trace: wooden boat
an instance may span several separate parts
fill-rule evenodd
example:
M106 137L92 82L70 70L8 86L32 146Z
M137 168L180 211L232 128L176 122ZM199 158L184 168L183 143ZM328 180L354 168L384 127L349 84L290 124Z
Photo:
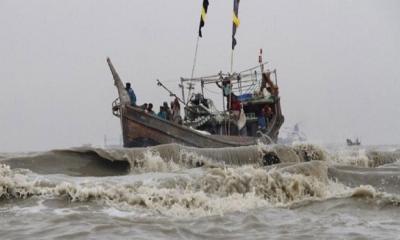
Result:
M216 134L204 134L204 127L201 131L191 126L191 122L186 122L180 124L160 118L154 114L150 114L139 107L130 105L130 102L123 84L110 59L106 59L114 79L114 83L118 90L119 96L112 104L113 114L120 118L123 136L123 143L124 147L137 147L152 146L160 144L177 143L189 146L214 148L253 145L259 142L268 143L272 143L276 142L280 128L283 123L284 119L281 112L280 100L278 97L273 103L269 103L274 109L275 114L267 129L263 132L259 131L249 131L248 136L241 136L233 131L229 135L228 131L220 131ZM244 102L244 106L248 106L253 107L259 104L265 104L265 102L259 99L255 101L248 100ZM253 129L257 122L253 119L247 119L245 128ZM223 126L227 125L226 119L218 125Z
M209 4L208 0L203 0L202 10L191 78L181 78L179 86L183 89L181 98L172 92L157 79L157 85L162 87L169 92L170 96L175 96L176 106L180 105L178 99L184 106L184 116L182 120L180 113L180 107L175 107L172 119L166 120L153 114L149 114L146 110L131 103L123 84L111 61L107 59L119 96L112 104L113 114L120 118L123 136L124 147L138 147L172 143L176 143L198 147L228 147L253 145L260 141L267 143L273 143L277 141L280 128L285 120L282 114L278 91L276 70L270 70L264 71L264 63L262 63L262 52L260 48L259 66L237 73L233 72L233 52L237 43L235 35L240 22L238 18L239 0L233 0L233 10L231 72L225 74L221 72L217 75L193 78L196 62L199 39L203 36L201 31L205 24L205 18ZM216 84L222 89L221 94L223 101L223 111L218 110L215 106L212 99L206 97L204 91L206 85L214 85ZM195 83L201 84L201 92L193 93ZM185 92L186 86L188 90L187 99L185 99ZM274 76L274 84L270 76Z

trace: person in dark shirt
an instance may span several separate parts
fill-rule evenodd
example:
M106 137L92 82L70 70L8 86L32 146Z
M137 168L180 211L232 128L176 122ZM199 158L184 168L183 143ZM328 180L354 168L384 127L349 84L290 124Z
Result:
M231 92L230 101L231 101L230 108L229 110L236 111L240 111L241 107L241 103L239 99L232 93Z
M136 106L136 96L132 88L131 89L131 85L128 81L125 86L125 88L129 96L131 104L131 106Z
M146 112L147 112L148 106L147 102L146 104L145 102L144 104L139 107Z
M148 104L147 112L150 114L154 114L155 116L155 112L153 110L153 104L151 103Z
M172 112L170 108L169 107L167 102L163 102L163 108L166 113L166 119L170 121L172 121Z
M264 131L266 129L267 125L266 118L265 110L266 109L262 108L259 113L257 121L258 121L258 128L262 131Z
M165 111L163 106L160 106L160 110L158 114L157 115L159 118L164 119L166 120L167 116L167 115L166 111Z
M223 91L223 96L226 97L227 101L226 105L228 110L230 109L231 103L230 104L232 93L232 85L230 79L227 77L226 77L222 79L222 85L217 81L216 83L218 87L222 89Z
M267 105L264 108L265 114L267 121L267 125L268 127L268 123L271 122L274 115L274 114L271 107Z

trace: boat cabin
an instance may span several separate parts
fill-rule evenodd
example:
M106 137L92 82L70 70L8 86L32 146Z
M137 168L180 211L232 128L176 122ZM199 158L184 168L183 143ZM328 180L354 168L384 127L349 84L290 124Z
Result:
M221 72L217 75L192 79L181 78L182 98L185 99L185 83L189 92L189 97L185 109L184 123L183 124L195 129L208 132L215 135L245 136L256 137L261 134L265 134L271 136L272 140L276 140L279 129L284 120L281 112L276 70L263 72L255 70L260 66L238 73L230 74L222 74ZM218 110L214 101L207 96L211 94L215 97L215 95L219 95L222 100L222 110ZM196 83L200 83L201 92L192 92L193 87ZM220 88L218 92L210 90L212 85Z

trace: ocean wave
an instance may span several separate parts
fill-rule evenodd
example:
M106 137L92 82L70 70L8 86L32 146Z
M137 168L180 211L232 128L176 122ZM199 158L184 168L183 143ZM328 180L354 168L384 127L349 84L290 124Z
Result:
M327 165L320 162L303 163L309 166L294 166L277 169L266 170L252 166L245 166L229 168L206 168L201 175L191 175L183 177L179 175L166 178L160 178L157 182L147 183L140 181L130 181L126 179L120 184L119 179L107 178L103 180L96 179L77 182L65 181L57 182L45 177L35 178L17 172L4 165L0 165L0 199L22 199L34 196L49 198L64 198L69 201L77 202L98 201L111 206L123 209L131 209L140 208L161 213L165 215L185 216L192 215L200 216L222 214L234 211L242 211L264 206L279 207L285 207L297 202L312 199L316 200L329 198L338 193L338 185L341 191L345 191L346 187L332 182L327 179ZM315 171L309 171L311 167Z
M385 204L397 206L399 201L400 167L384 167L398 158L394 153L368 152L333 153L315 145L304 144L291 147L279 145L266 146L262 145L236 148L216 149L203 149L186 147L174 144L148 148L121 149L78 148L7 157L1 161L0 170L0 199L23 199L35 196L42 199L62 198L66 201L79 202L95 201L117 209L130 211L139 209L168 216L197 216L216 215L262 207L285 207L292 208L313 202L336 198L358 198L370 200L375 204ZM277 156L279 163L271 165L266 164L265 156ZM377 164L360 167L368 161L372 161ZM367 161L358 161L359 156L366 157ZM347 161L339 159L339 155L347 157Z
M260 166L269 165L273 163L293 163L305 161L304 157L297 154L295 150L289 147L276 145L272 146L261 145L241 147L216 149L212 148L199 148L187 147L175 144L168 144L146 148L114 149L89 148L78 148L57 150L29 155L10 157L2 160L2 162L9 165L13 168L25 168L41 174L53 174L57 173L75 176L106 176L123 175L129 173L134 174L146 172L165 172L188 168L205 166L210 167L229 165L251 165Z
M274 164L288 164L304 162L315 160L325 161L332 165L341 165L361 167L377 167L394 162L400 158L400 152L369 151L364 149L349 149L332 152L312 144L297 144L291 147L282 145L261 145L220 149L187 147L175 144L168 144L147 148L113 149L92 148L90 147L55 150L47 152L31 154L25 154L21 156L8 156L0 161L9 165L13 168L25 168L41 174L52 174L59 173L74 176L109 176L150 172L165 172L188 168L205 166L242 165L264 166Z
M400 159L400 152L396 151L388 151L370 150L359 148L354 149L350 148L351 149L341 149L333 152L329 154L329 159L332 164L337 164L342 165L362 167L374 168L378 167L395 162Z

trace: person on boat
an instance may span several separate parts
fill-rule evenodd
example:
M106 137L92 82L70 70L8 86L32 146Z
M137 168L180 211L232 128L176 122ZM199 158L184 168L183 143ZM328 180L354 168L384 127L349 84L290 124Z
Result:
M278 96L279 92L279 90L277 86L273 83L270 76L271 74L271 72L264 72L262 75L262 81L260 89L260 92L265 96L263 97L268 98L272 96L274 97Z
M229 96L229 95L232 91L232 85L230 80L229 77L224 77L222 81L222 85L221 85L218 80L216 83L219 88L223 89L223 94L225 97Z
M232 92L230 98L231 103L229 107L230 107L229 109L232 113L233 118L237 121L239 119L240 115L241 107L241 103L239 99L238 99Z
M231 93L231 98L230 96L231 101L231 105L229 110L231 111L231 115L233 119L233 121L237 128L239 136L245 136L247 135L246 120L246 116L244 110L243 110L241 102L238 97Z
M173 122L181 124L182 122L182 120L180 112L180 104L178 98L175 98L172 104L172 120Z
M222 79L222 86L219 82L219 81L216 82L217 86L223 90L223 96L227 98L227 109L230 109L231 103L230 104L232 93L232 85L230 80L229 77L226 77Z
M268 123L271 122L274 114L271 107L267 105L264 107L265 115L265 116L268 122L267 121L267 125L268 127Z
M144 104L139 107L146 112L147 112L148 106L147 102L146 104L145 102Z
M172 112L170 108L169 107L167 102L163 102L163 108L166 114L166 119L170 121L172 120Z
M125 86L125 88L129 96L130 100L131 106L136 106L136 96L132 88L131 89L131 85L128 81Z
M230 108L231 111L240 111L241 107L241 103L237 96L235 96L232 92L230 98L231 99L231 103Z
M147 108L147 112L150 114L154 114L155 116L155 112L153 110L153 104L151 103L149 103Z
M261 131L265 131L266 127L267 127L267 123L266 118L265 110L263 107L260 111L260 112L258 116L258 127Z
M159 118L164 119L165 119L166 121L167 117L166 111L165 111L163 106L160 106L160 110L158 114L157 115Z

